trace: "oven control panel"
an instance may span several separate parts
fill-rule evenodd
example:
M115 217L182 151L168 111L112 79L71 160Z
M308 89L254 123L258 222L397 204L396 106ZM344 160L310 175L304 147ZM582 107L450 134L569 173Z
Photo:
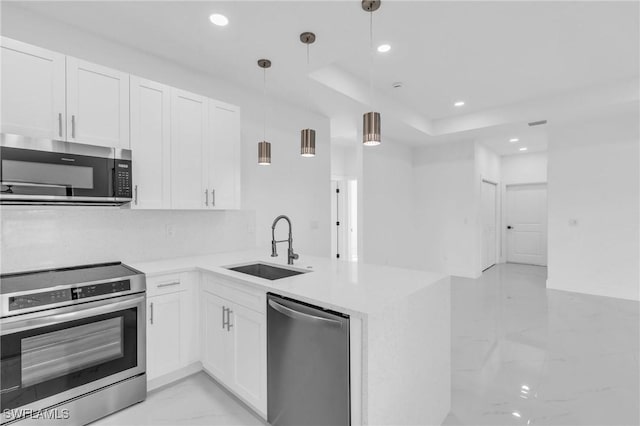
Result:
M81 299L90 298L131 290L130 280L127 280L74 287L59 290L55 290L12 297L9 298L9 311L57 304Z

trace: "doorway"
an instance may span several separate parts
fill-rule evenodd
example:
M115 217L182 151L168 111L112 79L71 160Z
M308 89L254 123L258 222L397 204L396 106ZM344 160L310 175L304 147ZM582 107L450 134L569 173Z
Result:
M489 181L482 180L481 198L482 236L482 247L481 262L483 271L493 266L497 263L497 237L497 213L498 209L497 204L498 200L497 193L497 184Z
M353 179L334 179L332 182L332 246L331 253L333 258L350 261L358 261L357 245L358 243L357 232L357 180Z
M543 266L547 266L547 187L545 183L537 184L507 185L506 190L506 244L507 262L529 264Z

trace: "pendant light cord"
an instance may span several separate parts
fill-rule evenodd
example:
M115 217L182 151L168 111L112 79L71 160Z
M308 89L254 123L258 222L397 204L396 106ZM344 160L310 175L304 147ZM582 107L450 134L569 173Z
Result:
M373 112L373 107L374 101L373 96L373 71L374 65L373 42L373 11L370 11L370 68L369 72L370 86L370 107Z
M306 87L306 92L307 102L309 107L311 106L310 85L309 81L310 61L310 50L309 43L307 43L306 46L306 54L307 64Z
M263 141L266 141L266 128L267 110L267 106L266 85L266 68L263 68Z

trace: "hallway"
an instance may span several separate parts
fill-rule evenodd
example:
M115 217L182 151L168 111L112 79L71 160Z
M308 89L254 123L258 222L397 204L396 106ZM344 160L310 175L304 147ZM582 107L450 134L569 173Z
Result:
M489 269L478 279L452 278L452 410L445 421L446 425L629 425L639 423L639 302L545 289L546 268L519 264L499 264Z

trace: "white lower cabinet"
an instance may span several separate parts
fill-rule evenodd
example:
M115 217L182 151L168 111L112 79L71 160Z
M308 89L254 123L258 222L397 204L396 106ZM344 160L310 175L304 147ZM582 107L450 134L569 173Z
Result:
M229 350L232 354L233 376L233 387L236 393L252 405L266 413L266 314L258 313L240 305L234 304L230 318L232 329L232 344Z
M147 378L156 387L194 372L192 368L200 361L206 372L265 418L267 413L266 296L264 291L248 287L211 273L183 272L147 278Z
M147 376L150 381L174 372L191 364L198 360L196 315L194 293L197 288L197 275L192 273L156 277L147 280L148 295L147 300Z
M227 382L233 375L231 354L228 349L232 343L232 335L226 327L226 310L229 302L207 291L203 291L201 295L202 329L202 361L203 367L222 381Z
M201 298L202 322L202 362L205 369L231 391L266 417L267 402L266 395L266 314L240 304L247 299L248 293L242 290L232 291L226 286L223 291L216 290L216 278L204 273ZM264 292L251 295L264 299ZM223 293L225 298L215 293Z

